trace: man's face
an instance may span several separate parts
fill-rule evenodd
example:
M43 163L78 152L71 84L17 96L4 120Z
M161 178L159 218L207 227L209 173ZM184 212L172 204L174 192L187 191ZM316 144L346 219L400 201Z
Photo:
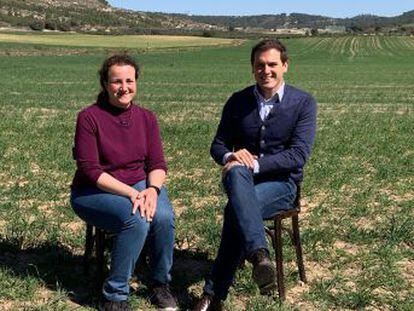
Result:
M280 56L280 52L275 49L270 49L263 52L256 53L254 61L252 70L253 70L254 77L259 87L262 94L266 99L274 95L282 83L284 73L287 72L288 66L288 62L282 63Z

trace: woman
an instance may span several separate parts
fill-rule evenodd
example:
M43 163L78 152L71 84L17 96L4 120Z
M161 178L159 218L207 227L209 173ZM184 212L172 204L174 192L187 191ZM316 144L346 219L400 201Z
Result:
M126 301L129 293L128 283L137 260L146 240L148 239L152 282L151 288L152 292L151 300L158 308L166 310L176 310L176 302L169 289L168 284L171 279L170 272L172 264L174 237L174 218L172 208L163 184L166 176L166 167L157 120L153 113L132 103L137 91L136 84L140 70L132 57L123 54L110 57L105 60L99 72L100 78L101 90L96 103L84 109L78 114L75 137L75 153L77 164L77 170L72 184L71 203L76 214L86 222L95 226L115 233L114 241L111 253L111 268L108 277L103 284L102 297L99 303L98 310L130 310Z

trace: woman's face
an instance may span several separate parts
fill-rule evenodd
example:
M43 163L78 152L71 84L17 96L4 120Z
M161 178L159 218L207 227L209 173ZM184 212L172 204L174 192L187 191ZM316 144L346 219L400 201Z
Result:
M109 96L109 103L114 106L120 108L128 108L136 94L136 89L135 68L129 65L114 65L109 68L108 75L108 81L105 86Z

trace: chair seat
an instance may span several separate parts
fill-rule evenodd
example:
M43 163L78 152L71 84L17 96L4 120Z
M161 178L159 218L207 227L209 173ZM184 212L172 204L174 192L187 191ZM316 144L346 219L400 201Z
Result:
M286 210L280 210L271 216L263 219L266 221L270 221L274 220L275 217L280 217L283 219L291 217L299 214L300 212L300 207L294 207L294 208Z

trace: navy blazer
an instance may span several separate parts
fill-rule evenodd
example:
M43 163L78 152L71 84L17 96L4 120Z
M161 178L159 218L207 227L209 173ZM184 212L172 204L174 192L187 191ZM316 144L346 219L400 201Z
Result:
M210 152L214 160L219 164L223 165L223 158L226 153L245 148L251 153L259 157L258 161L260 168L259 173L255 176L256 180L286 180L290 178L297 183L303 180L302 170L309 157L315 136L317 107L314 99L311 95L292 86L286 84L283 98L281 102L276 104L264 121L260 118L258 106L254 91L254 85L233 94L225 104L217 131L211 146Z

